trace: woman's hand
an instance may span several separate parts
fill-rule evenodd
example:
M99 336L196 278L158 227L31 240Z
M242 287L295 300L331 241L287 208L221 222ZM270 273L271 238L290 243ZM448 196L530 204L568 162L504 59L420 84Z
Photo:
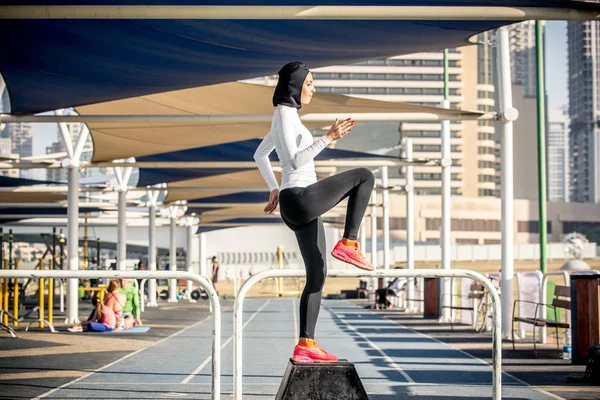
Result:
M270 194L269 201L267 205L264 209L265 214L266 213L271 213L277 208L279 196L279 189L274 189Z
M349 118L341 122L339 122L337 118L330 128L329 132L325 135L329 140L331 142L339 139L351 132L354 122L351 118Z

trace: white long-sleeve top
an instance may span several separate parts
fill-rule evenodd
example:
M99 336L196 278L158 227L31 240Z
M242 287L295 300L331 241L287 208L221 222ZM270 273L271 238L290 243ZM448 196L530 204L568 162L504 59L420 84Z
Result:
M317 182L314 159L330 142L325 135L313 142L313 137L310 132L301 122L296 108L278 105L274 112L271 128L258 147L255 153L254 158L261 173L271 191L278 188L283 189L295 187L304 187ZM275 149L282 167L282 182L280 188L277 182L268 155Z

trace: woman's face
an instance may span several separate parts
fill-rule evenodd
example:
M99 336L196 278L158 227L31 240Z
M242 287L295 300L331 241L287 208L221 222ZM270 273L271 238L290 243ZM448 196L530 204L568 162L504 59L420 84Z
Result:
M304 104L309 104L312 98L312 96L316 91L316 90L313 83L313 78L312 73L309 72L306 77L302 87L301 98L301 103Z

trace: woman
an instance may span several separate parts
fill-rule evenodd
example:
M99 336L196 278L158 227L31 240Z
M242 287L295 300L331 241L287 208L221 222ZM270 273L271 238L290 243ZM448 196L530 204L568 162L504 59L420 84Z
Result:
M111 280L107 288L107 294L103 303L98 301L88 320L69 328L68 331L73 332L82 332L86 331L103 332L124 329L125 323L123 316L123 305L126 300L126 296L118 292L120 288L120 283L116 280Z
M336 120L326 134L315 141L308 129L302 125L298 113L303 104L309 104L315 91L312 75L304 63L293 62L285 65L279 72L279 80L273 96L274 113L271 129L256 150L254 158L271 192L265 212L272 213L279 203L281 216L285 224L295 233L306 268L306 284L300 300L300 337L292 358L297 362L337 362L337 357L322 350L314 339L314 333L320 307L322 290L326 275L326 247L323 223L321 216L345 198L349 198L343 238L335 246L331 254L336 258L370 272L374 269L361 253L357 241L358 230L374 186L374 176L370 170L362 168L345 171L317 182L317 178L313 159L330 143L341 138L351 132L354 121L350 119L340 122ZM274 148L282 166L282 176L281 193L268 158Z

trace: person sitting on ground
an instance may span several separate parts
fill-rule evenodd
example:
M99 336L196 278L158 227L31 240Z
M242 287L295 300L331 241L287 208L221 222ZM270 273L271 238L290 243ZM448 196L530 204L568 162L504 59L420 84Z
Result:
M387 298L388 295L399 297L402 291L405 287L407 282L407 278L403 277L397 277L385 288L381 288L376 290L376 298L375 309L390 309L392 306L391 302Z
M124 317L127 321L127 326L132 325L139 326L143 326L140 316L140 303L139 294L135 287L132 279L121 279L121 288L118 292L126 296L125 297L123 312Z
M82 332L86 331L103 332L124 329L125 323L123 316L123 305L126 299L124 295L119 293L120 285L117 280L111 280L107 289L107 295L103 303L99 301L95 297L95 307L87 321L77 324L67 330L71 332Z

